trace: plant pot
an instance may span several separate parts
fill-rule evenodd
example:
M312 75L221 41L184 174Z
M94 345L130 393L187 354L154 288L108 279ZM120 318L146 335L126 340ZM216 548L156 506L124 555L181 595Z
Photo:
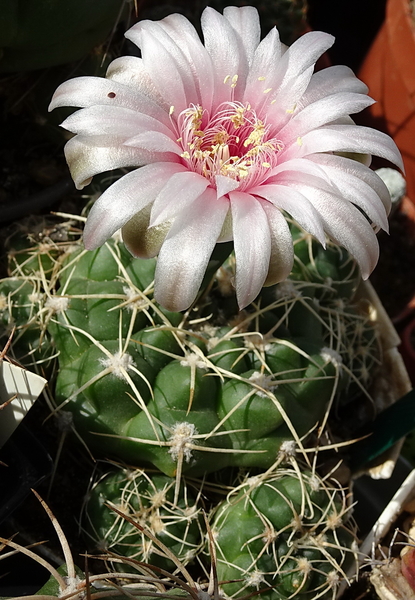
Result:
M367 123L383 129L391 135L402 153L406 171L408 195L415 202L415 147L414 143L415 133L415 37L409 0L387 0L385 20L360 69L358 75L369 87L369 93L377 102L367 112Z

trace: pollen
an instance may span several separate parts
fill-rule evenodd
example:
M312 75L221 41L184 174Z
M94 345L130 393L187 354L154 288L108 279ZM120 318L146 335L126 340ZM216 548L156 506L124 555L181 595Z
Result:
M270 135L271 126L264 120L259 118L250 104L233 101L222 103L212 116L201 105L192 105L180 114L177 121L177 136L183 149L180 157L185 163L186 167L208 179L211 186L215 188L217 175L224 176L239 182L238 190L243 191L251 185L259 185L267 175L267 170L276 166L279 152L284 148L283 143ZM226 81L231 80L233 86L237 81L237 75L231 77L227 75Z
M264 76L260 76L259 78L258 76L258 81L264 81L266 78Z
M297 144L301 147L303 145L303 141L301 137L298 137L297 140Z

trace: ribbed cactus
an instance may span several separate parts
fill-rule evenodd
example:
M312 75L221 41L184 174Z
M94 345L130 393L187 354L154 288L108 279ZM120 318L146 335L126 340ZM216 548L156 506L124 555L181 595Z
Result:
M347 402L355 391L366 388L380 357L377 333L365 301L355 301L360 273L345 251L331 244L324 255L308 235L292 227L297 263L289 280L262 291L253 304L238 313L232 286L233 264L232 255L202 291L196 305L184 313L170 313L152 300L155 260L134 260L115 236L97 251L86 252L80 240L82 218L73 217L55 227L49 225L36 237L14 236L9 257L10 276L0 282L0 311L6 335L15 326L12 354L17 359L50 375L56 407L71 414L74 428L96 455L139 467L104 475L91 492L84 527L96 546L131 561L149 561L168 570L202 557L204 520L197 500L203 498L202 508L211 514L210 525L216 548L218 576L227 596L237 597L266 588L261 594L273 599L299 596L306 599L330 595L347 568L355 547L353 531L348 529L348 509L341 493L295 462L303 446L319 437L333 405ZM191 489L182 476L201 478ZM239 467L245 479L234 487ZM106 502L127 516L111 511Z
M168 570L174 567L172 561L162 554L156 544L143 533L112 510L110 506L115 506L118 510L129 516L164 543L177 558L185 565L192 561L202 545L201 510L197 503L198 496L190 487L182 482L179 497L175 501L175 480L164 475L126 468L108 471L101 476L90 492L86 506L84 522L92 551L98 550L102 552L111 551L123 556L152 564ZM116 563L116 568L119 564L122 571L127 567L122 563Z
M250 476L216 508L211 522L212 534L216 549L218 578L227 597L234 598L259 593L261 598L271 599L294 598L308 599L334 597L339 582L355 558L357 549L354 526L350 518L350 508L338 486L333 486L323 480L314 472L302 470L297 466L284 469L280 468L270 475Z
M38 329L38 334L45 335L45 327L59 354L59 373L56 384L56 402L73 412L76 427L90 445L127 461L151 463L171 477L182 470L197 476L229 465L269 467L276 459L281 444L284 440L305 435L322 418L335 386L335 368L319 342L302 351L286 334L283 339L256 331L257 311L248 312L238 317L242 321L233 327L220 327L221 315L214 315L209 321L196 311L187 316L167 313L154 304L151 297L154 261L135 261L117 241L110 241L100 250L89 252L71 245L67 256L58 258L52 271L57 277L49 282L47 293L38 293L36 310L28 308L27 285L34 286L35 273L20 276L14 285L24 285L23 312L18 301L9 319L26 320L31 310L36 316L30 329L21 324L24 339ZM8 282L3 282L3 294L9 293Z

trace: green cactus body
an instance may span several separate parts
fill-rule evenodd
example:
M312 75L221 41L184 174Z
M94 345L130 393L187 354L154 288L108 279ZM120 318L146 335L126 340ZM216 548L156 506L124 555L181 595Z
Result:
M36 244L12 257L12 276L0 283L4 324L17 324L15 355L31 356L30 351L38 345L59 357L59 372L55 387L56 404L73 414L74 426L93 451L136 465L153 465L170 477L186 473L197 476L230 466L269 468L277 459L281 445L285 440L304 438L322 419L337 392L342 374L339 365L350 344L339 345L339 329L331 327L329 302L335 302L335 289L331 289L328 299L303 295L301 282L292 280L264 291L247 311L225 318L221 294L226 294L226 305L230 311L235 301L226 284L226 270L197 306L186 315L164 311L152 299L155 260L135 260L115 238L94 252L85 251L69 225L68 240L76 239L58 247L51 242L49 253L44 237L38 245L40 258L36 253ZM350 317L353 311L344 309Z
M192 561L202 546L201 517L196 498L191 489L183 482L177 499L175 502L175 480L159 473L147 473L141 470L119 469L111 471L102 477L93 487L89 495L84 517L85 527L91 549L114 553L118 555L157 566L166 570L171 570L174 564L147 535L110 508L113 506L136 522L147 531L149 531L161 542L185 565ZM132 570L128 562L115 562L115 568L122 571Z
M313 473L297 468L279 469L270 476L250 477L216 509L211 520L212 533L216 548L218 578L220 582L232 581L221 586L227 597L236 598L259 592L260 596L268 599L332 597L342 574L352 562L357 546L344 496L335 487L331 488Z

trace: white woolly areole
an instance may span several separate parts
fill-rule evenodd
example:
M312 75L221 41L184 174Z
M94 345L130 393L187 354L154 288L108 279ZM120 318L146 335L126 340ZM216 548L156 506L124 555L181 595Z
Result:
M286 458L290 458L294 457L296 453L297 443L293 440L287 440L283 442L282 443L280 447L279 454L284 456Z
M205 362L198 354L194 353L189 353L180 361L180 365L184 367L196 367L202 369L206 369L209 367L208 366Z
M332 363L335 367L339 367L341 366L343 361L341 356L338 352L333 349L328 347L323 347L320 353L320 356L325 360Z
M109 368L114 375L120 379L124 378L124 372L130 370L135 364L132 358L129 354L117 352L110 357L100 359L100 363L106 368Z
M41 294L37 292L34 292L28 296L29 301L34 304L40 302L42 298L42 294Z
M126 297L127 303L128 301L127 307L131 312L135 308L140 310L147 306L148 306L149 302L146 298L142 298L134 289L128 286L124 286L123 291Z
M66 594L73 594L80 591L80 584L83 583L77 574L75 577L74 577L64 576L63 578L67 586L64 590L60 589L59 588L59 592L58 597L66 596Z
M265 580L264 573L258 570L256 570L246 575L248 576L245 577L245 582L248 587L255 587L258 589L261 584L265 582Z
M67 310L69 303L69 298L61 296L52 296L47 299L45 303L45 307L54 313L61 313Z
M182 455L187 462L190 461L192 454L192 450L189 446L189 444L195 445L195 443L193 438L198 432L194 424L186 422L175 423L172 434L169 439L171 446L168 453L171 455L172 459L176 461Z
M272 392L279 386L275 383L272 377L256 371L249 377L249 380L262 388L267 391ZM269 397L265 393L260 390L256 390L256 394L262 397Z

